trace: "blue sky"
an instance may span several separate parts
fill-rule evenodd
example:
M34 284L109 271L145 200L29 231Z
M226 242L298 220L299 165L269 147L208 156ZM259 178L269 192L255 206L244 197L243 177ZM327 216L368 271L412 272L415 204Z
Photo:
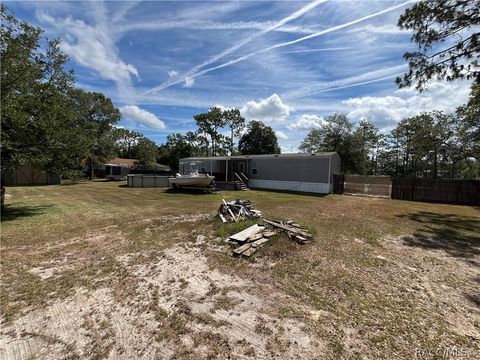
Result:
M247 119L261 120L275 129L283 152L295 152L308 131L320 125L324 116L337 112L347 113L354 122L365 117L386 132L403 118L434 109L450 112L466 101L470 85L464 81L451 84L433 82L427 92L420 94L412 89L397 89L393 79L408 69L402 56L405 51L416 49L410 42L411 34L396 28L398 17L413 2L399 1L320 1L307 2L293 1L214 1L82 2L28 1L7 3L16 16L43 28L48 36L62 39L62 48L70 57L69 66L75 69L78 86L86 90L104 92L122 112L121 126L141 132L159 144L171 133L196 129L192 115L207 111L210 106L237 107Z

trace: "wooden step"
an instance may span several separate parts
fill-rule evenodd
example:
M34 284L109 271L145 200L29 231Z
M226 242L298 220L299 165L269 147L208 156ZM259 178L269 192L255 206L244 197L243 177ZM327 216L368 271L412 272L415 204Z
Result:
M239 190L245 191L249 189L248 188L246 184L240 181L234 181L235 187Z

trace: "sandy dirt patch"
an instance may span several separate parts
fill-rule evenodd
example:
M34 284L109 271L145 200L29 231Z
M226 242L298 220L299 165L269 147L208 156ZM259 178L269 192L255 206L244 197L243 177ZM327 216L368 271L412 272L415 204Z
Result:
M382 243L386 250L383 259L397 269L397 282L403 286L403 290L415 297L422 307L431 309L446 320L449 325L449 329L474 341L480 341L480 262L478 257L473 258L460 256L453 256L441 248L435 249L427 249L413 245L423 240L410 235L397 237L386 237Z
M126 267L137 283L135 294L124 301L119 301L113 288L103 288L93 291L81 288L65 300L57 301L42 309L29 312L2 329L1 359L62 358L75 357L86 358L94 355L111 359L166 359L174 356L182 358L203 358L211 356L261 359L274 357L289 358L312 358L323 348L323 344L304 331L304 324L298 319L277 319L270 314L278 303L293 303L293 300L270 285L262 284L262 291L258 292L258 284L210 268L203 254L208 239L200 234L195 242L170 248L155 260L139 264L137 259L147 256L143 253L125 254L117 257L117 261ZM30 269L45 280L54 275L60 268L42 268ZM209 251L228 251L220 246L210 246Z

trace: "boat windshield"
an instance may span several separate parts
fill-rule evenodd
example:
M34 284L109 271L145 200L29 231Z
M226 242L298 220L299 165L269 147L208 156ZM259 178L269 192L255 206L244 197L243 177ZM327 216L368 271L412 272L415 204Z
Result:
M182 166L182 175L187 176L197 176L200 174L207 174L206 170L205 163L204 161L189 161L191 162L183 163Z

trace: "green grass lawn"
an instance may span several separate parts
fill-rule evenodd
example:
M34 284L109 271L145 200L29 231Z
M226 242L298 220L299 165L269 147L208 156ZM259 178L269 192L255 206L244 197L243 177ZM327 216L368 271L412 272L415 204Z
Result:
M123 182L87 182L73 185L7 188L6 211L2 214L1 243L2 290L1 295L2 318L11 340L27 336L49 337L47 344L63 347L62 354L84 357L90 353L99 357L121 353L127 345L119 345L118 333L108 331L110 318L98 308L97 312L106 316L104 327L97 328L84 316L82 326L94 341L82 346L67 337L39 329L18 333L16 325L31 316L46 313L55 302L68 303L80 289L90 295L107 288L116 307L119 303L146 318L142 324L130 323L143 338L152 338L179 358L218 356L234 353L243 358L282 354L288 359L299 346L300 357L308 358L315 353L321 358L414 358L415 349L462 347L469 356L479 349L480 333L480 260L480 213L479 208L337 195L319 196L260 191L237 192L224 191L213 194L174 192L162 189L134 189L125 187ZM315 235L314 241L303 246L279 236L257 252L252 259L232 258L230 249L222 241L226 234L239 230L248 224L225 225L213 219L222 199L248 198L268 218L294 221L309 227ZM194 283L201 283L194 270L187 268L178 272L173 291L163 279L144 289L142 284L158 277L165 267L152 268L167 258L179 267L188 266L171 255L173 250L192 257L192 263L203 257L211 288L199 300L193 297ZM264 305L256 307L251 330L266 341L258 344L247 335L244 343L236 338L235 308L248 312L244 299L261 299ZM289 322L301 324L300 328L311 340L308 345L284 340L282 336L294 336L288 326ZM152 321L147 313L153 298L156 305L164 303ZM196 344L201 338L205 343L204 350L189 346L188 341ZM198 234L207 237L205 242L195 245ZM227 285L227 277L245 285ZM190 337L183 345L173 345L185 337ZM164 305L181 301L184 307ZM199 323L211 329L199 332ZM108 310L111 317L121 310ZM153 336L148 327L153 326L157 332Z

